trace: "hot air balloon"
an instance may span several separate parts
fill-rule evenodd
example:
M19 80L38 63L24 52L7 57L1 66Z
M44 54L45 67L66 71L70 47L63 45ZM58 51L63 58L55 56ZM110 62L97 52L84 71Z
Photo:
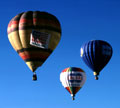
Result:
M86 76L85 72L81 69L76 67L71 67L64 69L60 74L60 80L62 84L71 95L72 96L72 100L76 99L74 98L76 93L81 89L84 84L86 80Z
M37 80L37 76L36 75L35 70L42 65L54 50L58 44L60 40L61 36L61 27L59 22L57 18L51 14L47 13L48 12L32 11L26 11L28 12L24 12L17 15L9 22L7 31L8 33L8 38L12 46L19 55L25 62L31 70L33 73L33 80Z
M95 76L95 79L98 80L98 76L100 72L106 65L109 61L112 55L112 51L113 53L111 45L105 41L101 40L93 40L91 41L90 41L84 44L81 48L80 53L81 51L81 56L83 60L88 66L89 67L92 69Z

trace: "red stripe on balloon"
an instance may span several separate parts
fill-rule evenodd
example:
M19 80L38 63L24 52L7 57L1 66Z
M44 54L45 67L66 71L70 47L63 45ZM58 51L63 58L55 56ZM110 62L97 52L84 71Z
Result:
M62 71L63 72L68 72L68 69L70 68L67 68Z
M30 20L23 18L25 19L20 19L20 22L18 23L31 23L32 22L33 24L33 20L32 19Z
M36 58L40 59L40 58L44 59L48 58L49 55L45 55L35 54L27 54L23 55L22 53L19 53L20 57L24 60L28 59L32 59Z
M71 94L72 94L70 88L71 87L66 87L66 90Z

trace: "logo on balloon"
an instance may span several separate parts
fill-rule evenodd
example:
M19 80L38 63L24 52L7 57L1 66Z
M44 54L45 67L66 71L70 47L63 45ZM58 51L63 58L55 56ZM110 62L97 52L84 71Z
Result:
M102 54L105 55L111 56L111 47L107 45L103 45L102 48Z
M79 72L77 73L70 73L68 76L68 81L70 85L75 86L80 86L80 84L83 79L83 77L81 73Z
M30 43L31 45L42 48L47 49L48 49L49 39L50 41L50 35L47 33L37 31L33 30L31 34Z

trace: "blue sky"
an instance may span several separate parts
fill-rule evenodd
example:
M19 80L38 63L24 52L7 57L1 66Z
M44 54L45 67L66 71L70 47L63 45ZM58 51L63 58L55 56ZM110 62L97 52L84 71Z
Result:
M0 61L1 59L0 65L1 69L0 70L0 108L42 108L76 108L80 107L83 108L119 108L120 106L120 83L119 85L120 79L119 77L120 75L119 69L120 65L120 41L120 1L118 0L58 0L20 0L22 1L11 0L9 1L5 0L0 2L0 11L1 15L0 26ZM8 40L7 33L7 26L10 20L16 15L22 12L30 10L35 11L33 10L45 11L50 13L56 16L59 20L61 24L62 30L62 35L61 40L59 44L52 54L47 60L41 67L37 69L38 79L37 83L32 81L32 73L24 62L13 49ZM99 39L104 40L110 43L113 48L113 55L110 61L106 67L102 70L98 81L95 81L92 71L87 67L80 57L80 49L81 45L88 41L95 39ZM87 78L86 82L83 87L76 95L76 100L72 101L70 94L65 90L61 84L59 79L60 73L63 69L69 67L69 66L80 67L86 72Z

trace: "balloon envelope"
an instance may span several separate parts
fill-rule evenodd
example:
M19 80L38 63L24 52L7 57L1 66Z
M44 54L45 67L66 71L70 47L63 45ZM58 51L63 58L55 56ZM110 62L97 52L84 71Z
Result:
M81 47L81 52L80 50L81 56L83 60L88 66L89 67L94 71L94 75L97 76L94 78L98 79L99 72L102 70L109 61L112 55L112 51L113 53L111 45L105 41L99 40L94 40L90 41L86 43Z
M66 90L71 94L73 101L74 99L74 97L77 92L81 89L84 84L86 80L86 76L85 72L81 69L76 67L71 67L64 69L60 74L60 80L62 84L64 87L64 88L68 89Z
M48 12L32 11L27 11L29 12L24 12L17 15L9 22L7 31L8 33L8 38L11 44L15 50L19 55L26 63L31 70L32 71L34 72L39 66L41 66L50 55L59 43L61 36L61 29L60 24L57 18L51 14L47 13Z

